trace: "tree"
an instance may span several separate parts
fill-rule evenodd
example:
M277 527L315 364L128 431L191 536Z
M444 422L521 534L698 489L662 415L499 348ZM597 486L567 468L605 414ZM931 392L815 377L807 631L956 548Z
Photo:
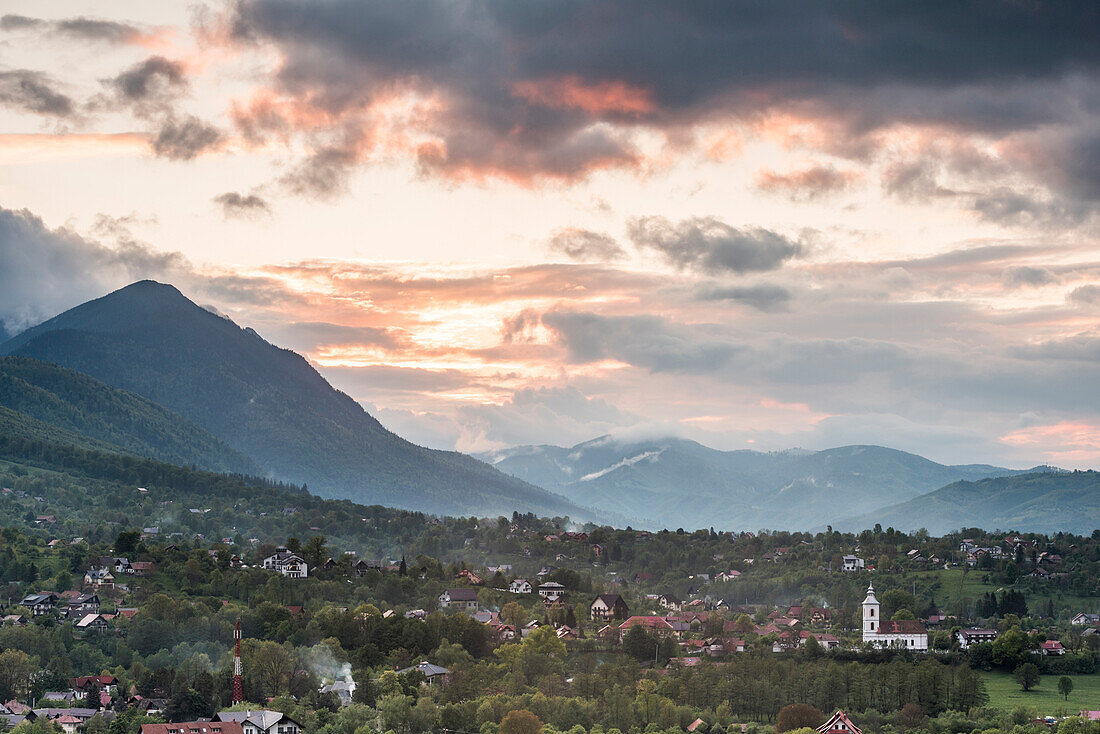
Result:
M262 641L256 647L252 655L249 666L255 674L260 689L265 696L275 696L286 691L289 687L290 679L294 671L294 661L289 652L280 645L271 641Z
M921 729L924 725L926 718L919 704L910 702L904 705L898 714L897 718L898 722L904 729L909 730Z
M1062 695L1067 702L1070 694L1073 690L1074 686L1073 680L1067 676L1061 676L1058 681L1058 692Z
M638 661L651 660L657 656L658 641L656 637L648 633L642 625L633 625L623 637L623 651Z
M806 727L815 728L823 723L825 719L824 714L818 709L808 704L802 703L794 703L783 707L779 711L775 727L776 734Z
M1023 663L1015 669L1013 674L1015 679L1021 686L1025 692L1039 685L1041 676L1038 667L1032 663Z
M24 651L13 649L7 649L0 653L0 700L5 701L15 698L25 698L30 688L33 676L38 669L37 660L30 658Z
M136 551L140 538L140 533L137 531L120 531L116 537L114 548L115 552L120 555L132 553Z
M906 608L900 608L892 615L891 619L895 621L902 620L914 620L916 618L913 612Z
M1018 626L1013 626L995 640L992 644L993 662L1010 669L1026 663L1029 649L1029 642L1026 634L1022 632Z
M322 535L310 537L307 541L302 550L303 556L311 568L319 567L324 561L327 554L327 541L326 537Z
M525 709L519 709L508 712L500 722L499 734L541 734L543 724L535 714Z
M501 611L501 618L507 623L515 626L517 630L529 621L528 614L524 607L517 602L509 602L504 605Z

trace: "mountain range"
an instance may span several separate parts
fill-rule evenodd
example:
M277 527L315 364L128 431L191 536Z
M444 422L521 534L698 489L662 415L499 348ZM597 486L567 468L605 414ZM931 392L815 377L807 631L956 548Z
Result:
M585 506L620 515L643 527L664 526L769 529L856 528L855 515L874 525L874 511L913 499L909 520L920 516L918 497L954 482L1046 471L1044 467L1023 471L984 465L947 466L910 453L878 446L848 446L819 451L793 450L774 452L716 450L689 440L674 438L622 441L606 436L571 447L523 446L480 456L502 471L547 488Z
M173 286L143 280L65 312L0 344L0 354L29 358L56 364L146 399L185 419L244 457L268 476L307 487L318 496L452 515L494 515L520 509L544 515L590 519L593 514L544 489L506 475L467 455L418 447L387 430L350 397L332 388L302 356L268 343L260 335L193 303ZM113 442L108 433L93 437ZM188 426L188 435L200 435Z
M963 526L1028 530L1089 532L1100 524L1097 474L1089 472L1068 473L1048 467L1018 470L985 465L944 465L913 454L879 446L848 446L819 451L721 451L681 438L622 440L607 436L569 447L524 445L474 457L416 446L387 430L350 397L334 388L300 355L268 343L258 333L197 305L172 286L144 280L77 307L0 343L0 437L136 456L213 471L254 475L307 487L315 495L439 514L490 516L516 511L650 528L783 529L860 529L877 524L910 531L922 527L939 534Z

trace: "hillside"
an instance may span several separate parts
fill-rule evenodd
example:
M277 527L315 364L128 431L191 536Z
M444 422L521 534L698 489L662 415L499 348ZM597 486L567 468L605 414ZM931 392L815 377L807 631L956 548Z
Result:
M549 446L520 447L485 455L498 469L561 494L578 503L622 515L637 524L650 527L676 526L739 529L786 529L836 527L858 507L873 508L897 504L958 480L1019 473L1013 470L978 465L946 466L912 454L878 446L847 446L817 452L796 450L779 452L719 451L688 440L669 438L629 442L604 437L568 448Z
M858 527L869 522L908 531L924 528L934 534L942 534L958 528L975 526L1045 533L1069 532L1088 534L1100 526L1100 472L1050 472L956 482L908 501L848 519L841 524L847 528Z
M196 305L171 286L144 280L70 310L1 344L0 353L41 359L87 374L112 386L138 394L189 419L252 460L265 472L284 481L307 485L319 495L439 513L491 515L519 510L548 515L588 516L581 508L547 491L505 475L466 455L417 447L386 430L355 401L330 386L299 354L272 345L253 332Z
M94 447L105 445L115 449L171 463L196 466L207 470L252 474L261 473L254 462L190 421L138 395L113 388L86 375L38 360L20 357L0 357L0 406L22 414L24 420L6 422L5 432L39 437L48 432L39 423L46 424L64 433L54 433L55 439L65 444Z

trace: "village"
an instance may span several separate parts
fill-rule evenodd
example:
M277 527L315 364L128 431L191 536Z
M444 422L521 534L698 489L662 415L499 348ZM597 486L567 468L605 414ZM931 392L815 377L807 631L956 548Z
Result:
M157 527L119 537L135 554L94 556L74 589L32 591L4 605L1 629L71 629L71 636L102 648L110 639L133 641L148 614L142 603L162 598L149 591L164 587L164 570L191 567L193 573L216 574L228 584L235 573L254 584L278 582L281 593L293 596L296 585L340 583L371 586L399 582L414 591L404 604L350 607L315 599L269 611L299 630L334 612L369 623L434 626L436 618L465 619L483 629L484 650L556 640L567 655L611 652L634 659L642 669L664 674L736 666L765 654L780 660L875 659L878 654L967 660L977 668L1014 654L1018 664L1055 669L1043 661L1067 656L1075 660L1100 648L1100 614L1086 609L1044 620L1044 629L1020 629L1024 617L1037 624L1044 616L1013 607L1020 599L1007 592L973 605L974 613L960 618L946 609L923 606L892 583L900 564L916 569L977 569L1008 558L1019 561L1030 583L1057 583L1064 559L1037 540L1010 535L982 545L964 537L949 552L908 550L884 572L859 554L860 544L831 555L836 580L864 589L858 605L831 606L827 598L798 600L794 605L746 600L740 591L756 577L793 563L809 544L779 545L723 566L724 558L712 558L707 571L687 574L665 592L650 572L636 571L627 578L605 564L624 531L619 531L605 547L580 530L533 534L513 525L506 534L531 540L510 563L440 562L419 554L415 560L367 560L354 553L327 556L323 537L277 545L255 542L242 547L196 538L162 537ZM11 727L42 718L70 734L85 731L93 718L108 721L126 711L178 721L179 708L164 695L143 695L133 681L126 687L115 674L94 671L67 679L67 687L3 701L0 714ZM141 734L299 734L301 725L279 713L258 709L245 715L227 709L193 721L142 724ZM450 685L455 671L446 664L405 654L389 670L430 687ZM354 704L358 687L377 688L382 680L355 680L349 667L342 676L318 677L314 693L340 708ZM46 541L43 551L61 552L88 545L83 538ZM225 703L244 702L237 656L235 693ZM579 572L573 556L584 555L598 574ZM656 535L636 530L635 543L650 543ZM223 617L234 609L247 618L246 610L225 600ZM843 718L824 725L856 726ZM1086 709L1079 714L1094 720L1100 713ZM885 604L879 597L883 583L889 586ZM527 576L515 572L516 566L534 571Z

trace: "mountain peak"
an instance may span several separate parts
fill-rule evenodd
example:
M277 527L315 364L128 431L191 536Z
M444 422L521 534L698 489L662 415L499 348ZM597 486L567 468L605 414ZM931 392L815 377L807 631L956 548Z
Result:
M516 509L552 515L591 516L580 507L546 491L507 476L467 456L418 448L388 431L351 398L333 389L301 355L272 345L252 329L244 329L222 315L194 303L173 286L146 279L64 312L0 346L0 352L56 363L91 376L110 386L133 392L188 419L245 456L274 477L297 484L306 484L321 495L448 514L509 514Z

